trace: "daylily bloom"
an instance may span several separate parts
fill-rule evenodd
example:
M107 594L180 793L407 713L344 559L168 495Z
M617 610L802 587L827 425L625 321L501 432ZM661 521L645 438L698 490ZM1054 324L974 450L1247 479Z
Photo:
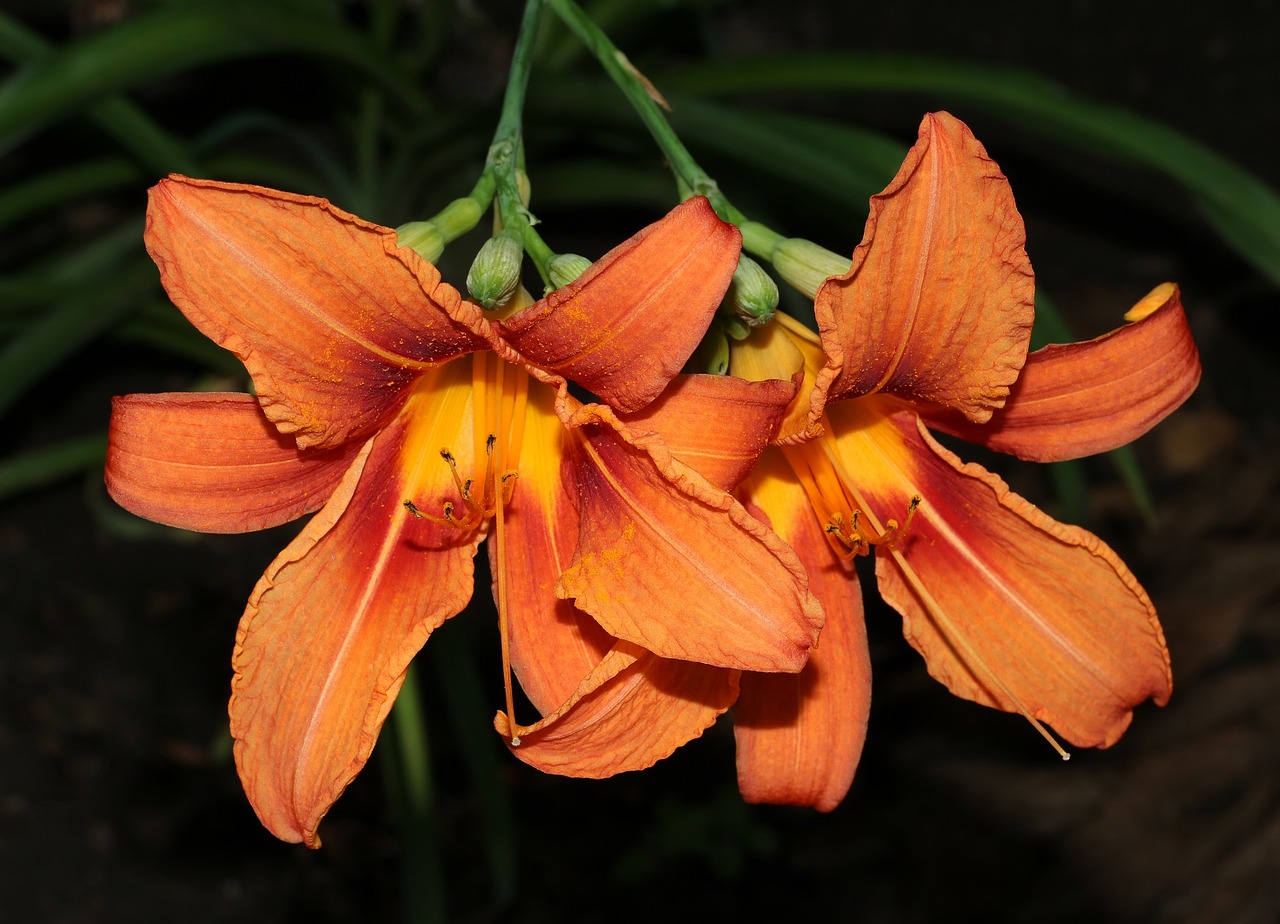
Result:
M870 705L870 660L854 558L877 547L877 575L883 597L903 614L906 637L925 657L931 673L959 695L1049 724L1074 745L1106 747L1123 733L1137 704L1150 697L1163 704L1171 690L1168 654L1152 604L1123 563L1095 535L1051 520L980 466L963 464L931 436L924 424L1039 462L1071 458L1116 447L1139 436L1178 406L1198 382L1199 364L1175 285L1161 285L1125 315L1133 324L1096 340L1026 353L1033 312L1033 281L1021 224L1007 182L963 124L943 112L924 119L919 140L888 189L872 200L867 229L849 272L813 289L822 338L785 315L733 347L729 379L695 375L674 381L667 399L674 413L623 415L628 426L658 433L670 450L723 488L733 490L796 551L827 614L821 640L799 675L769 675L631 655L596 627L590 645L579 645L564 621L544 620L541 651L560 651L558 700L582 672L590 672L566 705L537 724L516 756L540 768L584 775L617 773L620 743L681 716L688 702L715 698L721 712L733 706L740 790L748 801L790 803L832 810L848 792L864 744ZM775 441L754 466L732 465L708 446L722 440L714 411L693 431L669 432L711 396L740 386L733 376L762 381L804 380Z
M1117 447L1141 435L1181 404L1198 383L1200 365L1175 285L1160 285L1125 316L1132 324L1095 340L1026 352L1033 318L1033 274L1024 249L1024 230L1007 181L966 126L945 112L925 116L918 140L890 185L872 200L866 229L847 273L826 280L813 295L821 339L788 318L735 350L730 371L751 378L786 377L803 366L806 379L778 442L742 486L742 495L798 553L827 612L826 628L805 672L786 678L744 672L734 713L740 787L747 800L834 808L848 791L862 749L869 709L870 667L857 580L848 560L874 549L881 596L903 615L905 637L925 658L930 674L959 696L1027 717L1047 737L1042 721L1078 747L1107 747L1123 735L1135 706L1149 698L1163 705L1171 693L1170 661L1153 604L1123 562L1097 536L1055 521L978 465L964 463L930 434L929 427L1032 461L1069 459Z
M215 533L262 529L318 510L255 586L237 632L230 713L236 760L247 794L264 824L280 838L318 846L317 825L366 762L412 658L436 627L463 608L471 595L473 554L487 534L498 608L517 674L549 710L573 693L541 685L538 619L548 611L621 641L630 656L695 660L729 670L797 671L803 666L823 617L793 552L734 501L670 452L661 440L618 417L650 406L693 350L732 275L739 248L737 231L718 220L704 199L691 200L602 258L576 282L531 305L523 298L497 320L464 299L392 231L338 210L323 200L247 186L173 177L151 190L146 239L170 298L201 331L242 358L257 394L131 395L114 400L106 479L113 498L137 514L172 525ZM771 381L729 395L759 405L759 425L717 443L713 450L751 462L776 431L794 384ZM691 704L684 721L695 735L718 715L713 701ZM567 392L568 376L608 404L581 404ZM508 673L506 732L515 746L525 730L513 718Z

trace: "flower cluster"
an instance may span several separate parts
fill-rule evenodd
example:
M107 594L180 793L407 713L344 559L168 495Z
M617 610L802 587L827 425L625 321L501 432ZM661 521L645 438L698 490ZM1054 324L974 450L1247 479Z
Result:
M254 187L172 177L151 190L146 239L170 298L201 331L245 362L255 393L132 395L115 400L106 477L113 498L157 522L216 533L261 529L315 513L254 587L237 633L230 715L239 775L263 823L279 837L316 846L319 821L367 760L409 665L432 631L469 602L473 557L486 540L507 665L506 704L494 723L517 758L550 772L594 778L652 765L734 709L739 785L746 799L833 808L846 794L865 741L871 672L854 557L875 551L877 583L935 676L957 695L1022 715L1078 746L1109 746L1123 733L1137 704L1170 696L1169 659L1152 603L1122 562L1093 534L1055 522L979 466L963 463L934 439L931 429L1040 462L1093 453L1129 442L1168 414L1193 390L1200 370L1175 286L1163 284L1125 316L1133 323L1101 339L1027 353L1035 286L1009 184L963 124L943 112L928 116L896 179L876 198L850 266L812 289L818 334L780 314L733 343L726 376L680 374L718 309L739 261L741 234L696 196L606 255L573 282L535 302L521 289L497 312L465 298L395 234L316 199ZM542 718L524 725L514 715L511 672Z

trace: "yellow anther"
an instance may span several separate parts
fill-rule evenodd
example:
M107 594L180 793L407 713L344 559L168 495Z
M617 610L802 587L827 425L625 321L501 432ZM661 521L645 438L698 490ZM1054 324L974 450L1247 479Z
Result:
M869 554L872 547L883 546L887 549L892 549L897 540L905 535L922 500L918 494L909 502L905 523L901 524L895 519L888 519L883 532L861 525L862 510L856 509L852 510L847 526L843 513L832 513L824 529L838 555L846 559Z

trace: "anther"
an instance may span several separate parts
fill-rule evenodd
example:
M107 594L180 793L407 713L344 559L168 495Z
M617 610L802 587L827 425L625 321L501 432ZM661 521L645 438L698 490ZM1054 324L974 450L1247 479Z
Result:
M877 532L874 528L864 527L861 523L862 512L859 508L852 511L847 526L844 515L838 513L832 513L824 530L837 554L844 558L868 555L872 547L884 546L886 550L893 549L897 541L905 535L922 500L921 496L915 495L910 500L904 524L892 518L887 521L883 532Z

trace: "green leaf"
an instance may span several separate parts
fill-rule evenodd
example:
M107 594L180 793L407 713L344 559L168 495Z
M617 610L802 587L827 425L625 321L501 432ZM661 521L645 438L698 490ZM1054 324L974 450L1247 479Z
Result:
M155 282L155 271L149 262L139 262L104 282L89 286L66 295L39 318L9 340L0 351L0 417L4 414L33 384L76 351L118 322L136 307L138 295Z
M361 35L327 19L241 2L187 3L169 6L76 41L64 48L42 56L18 70L0 89L0 146L10 145L23 136L115 92L210 63L258 54L287 52L334 59L364 70L411 111L422 114L429 108L423 96Z
M108 157L83 162L37 175L9 187L0 193L0 228L4 228L81 196L117 189L143 181L143 174L137 165L122 157Z
M126 223L92 240L60 250L53 256L22 272L0 277L0 320L20 321L28 318L39 309L77 289L95 287L105 278L117 272L128 257L142 255L142 222Z
M1217 233L1243 257L1274 281L1280 282L1280 195L1234 163L1169 127L1126 110L1078 98L1057 85L1029 72L910 57L841 55L787 56L736 59L692 66L663 76L663 85L683 92L705 94L750 94L773 90L804 91L909 91L937 98L938 104L960 100L1064 146L1091 151L1157 171L1183 185Z
M673 109L670 120L678 133L697 148L714 150L803 188L807 188L865 216L869 198L881 191L896 173L907 150L906 145L875 132L852 127L817 117L732 107L686 96L671 97Z
M572 160L558 159L538 167L535 177L534 196L539 209L551 206L559 208L588 206L604 204L637 206L661 210L669 209L673 201L674 189L669 177L652 168L652 164L637 165L613 159Z
M707 151L717 152L865 216L869 197L881 191L897 171L907 146L880 134L812 116L746 109L684 95L667 97L672 107L668 120L698 156ZM599 133L604 128L638 135L643 130L625 106L620 106L616 89L604 84L554 78L543 80L537 97L529 99L533 117L583 125Z
M105 459L107 438L104 433L76 438L50 446L10 456L0 460L0 500L58 481L71 475L102 466Z

